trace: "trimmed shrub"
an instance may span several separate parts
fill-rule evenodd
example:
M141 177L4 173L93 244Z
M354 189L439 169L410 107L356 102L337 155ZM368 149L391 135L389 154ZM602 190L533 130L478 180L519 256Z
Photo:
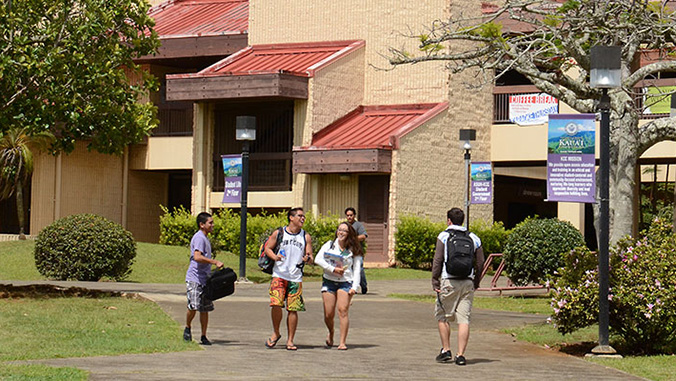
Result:
M518 285L525 285L531 283L539 283L551 279L557 269L563 266L565 254L574 248L586 245L583 236L571 223L553 218L549 219L538 219L528 218L516 226L511 232L504 246L504 257L507 271L512 281Z
M160 233L159 244L175 246L181 246L188 247L191 239L194 234L198 229L196 223L196 217L192 215L189 211L182 207L174 209L170 211L165 206L159 205L164 214L160 218Z
M41 231L37 237L34 254L37 269L44 276L51 279L64 280L97 281L104 277L109 277L116 280L123 280L131 271L131 266L136 255L136 245L132 235L121 226L100 216L89 214L82 214L65 217L56 221Z
M437 235L447 227L444 223L435 223L426 218L409 215L403 215L399 220L396 227L395 238L396 239L395 252L396 260L403 265L411 268L420 269L430 269L434 257Z
M315 256L318 253L324 243L335 238L335 233L339 223L342 221L339 216L336 215L320 216L316 218L309 214L303 228L310 234L312 238L313 252Z
M672 232L672 223L656 217L648 230L642 232L639 238L627 237L621 240L610 250L610 272L609 309L610 331L621 340L613 345L625 353L643 354L674 353L676 349L676 237ZM597 322L598 310L598 274L597 257L588 251L577 250L570 255L552 294L553 318L560 332L568 333Z
M509 235L510 231L506 230L503 223L500 220L491 224L483 220L470 221L470 232L474 233L480 238L485 255L487 256L492 253L502 253L504 246Z

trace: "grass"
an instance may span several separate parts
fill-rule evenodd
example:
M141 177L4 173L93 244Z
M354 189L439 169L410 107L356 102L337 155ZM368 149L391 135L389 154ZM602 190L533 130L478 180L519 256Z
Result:
M547 315L551 314L550 297L487 297L475 296L473 306L477 308L484 309L526 313ZM415 301L432 303L436 301L436 295L396 294L391 294L387 296L403 299Z
M652 380L661 381L674 380L676 372L676 355L663 355L661 356L631 357L627 357L620 359L590 359L590 361L606 366L618 369L628 373L632 374Z
M185 272L188 266L189 251L187 248L146 243L137 243L137 255L130 275L126 281L141 283L183 283L185 279ZM36 270L33 253L35 241L20 241L0 242L0 279L29 281L34 280L47 280ZM368 280L428 279L430 275L428 271L408 269L399 269L385 268L383 269L366 269L366 275ZM262 273L259 269L255 259L247 258L246 265L246 274L248 279L257 283L267 283L270 279L270 275ZM224 263L226 267L230 267L239 273L239 255L226 252L217 252L216 257ZM305 267L304 281L321 281L322 271L318 266L310 265Z
M88 380L88 372L76 368L62 367L58 368L39 364L23 365L4 364L0 371L0 379L6 381L27 381L31 380L54 381L68 380L73 381Z
M119 297L89 298L60 297L56 298L42 298L0 299L0 327L12 327L10 335L0 335L0 361L6 361L108 355L114 355L126 353L141 353L172 352L199 349L198 345L180 340L181 327L154 303L144 300Z

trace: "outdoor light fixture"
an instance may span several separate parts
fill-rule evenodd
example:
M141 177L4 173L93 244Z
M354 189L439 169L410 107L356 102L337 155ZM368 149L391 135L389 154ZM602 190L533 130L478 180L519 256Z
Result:
M248 191L249 169L249 156L250 142L256 139L256 116L236 116L236 140L243 141L242 156L242 179L240 225L240 265L239 267L240 277L239 281L247 282L246 275L246 240Z
M590 86L594 88L616 88L621 86L621 46L595 46L591 48L591 56L590 61L591 65L590 82Z
M621 86L621 46L592 46L591 51L591 60L590 87L603 89L599 107L601 113L600 130L600 156L599 171L600 219L598 236L599 252L598 258L599 268L599 343L591 352L596 355L606 355L617 353L609 344L609 302L608 298L609 290L609 175L610 157L609 153L610 129L610 115L611 107L608 89L616 88Z
M471 147L471 143L469 142L476 140L476 130L472 129L459 129L459 140L464 142L462 148L466 151L464 152L465 170L465 190L464 194L465 208L465 225L469 230L469 217L470 195L469 189L470 175Z

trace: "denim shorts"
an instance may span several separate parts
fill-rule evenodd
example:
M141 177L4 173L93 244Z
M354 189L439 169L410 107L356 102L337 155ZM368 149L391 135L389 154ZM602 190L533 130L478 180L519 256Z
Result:
M329 292L335 294L338 290L342 290L348 293L352 287L352 282L338 282L323 278L322 289L321 287L321 292Z

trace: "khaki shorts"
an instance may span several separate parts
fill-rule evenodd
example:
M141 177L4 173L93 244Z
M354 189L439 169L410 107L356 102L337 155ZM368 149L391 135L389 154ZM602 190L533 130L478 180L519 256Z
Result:
M440 292L435 306L435 316L438 321L450 322L455 320L459 324L469 324L474 292L473 280L469 279L458 280L452 279L442 279Z

